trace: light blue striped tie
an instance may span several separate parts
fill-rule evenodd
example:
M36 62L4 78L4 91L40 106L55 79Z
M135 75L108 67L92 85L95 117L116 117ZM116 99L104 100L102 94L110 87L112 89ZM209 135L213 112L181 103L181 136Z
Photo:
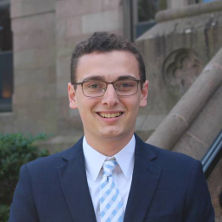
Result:
M111 160L106 160L103 165L103 176L100 187L100 214L101 222L123 222L123 217L124 213L123 208L123 204L119 191L114 182L113 179L112 173L117 164L116 160L114 159L109 159Z

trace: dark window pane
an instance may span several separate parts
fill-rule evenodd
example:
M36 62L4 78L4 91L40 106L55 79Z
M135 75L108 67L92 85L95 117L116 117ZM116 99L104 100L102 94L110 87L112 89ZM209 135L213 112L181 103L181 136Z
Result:
M11 24L9 10L9 1L4 0L0 0L0 112L11 111L11 105L13 90L13 72L12 68L13 66L12 45L12 39Z
M138 21L141 22L145 21L154 20L155 16L156 13L160 10L166 9L167 7L167 1L165 0L138 0Z
M163 10L167 8L167 0L138 0L138 23L136 24L135 31L136 37L138 37L144 33L146 31L151 28L156 24L155 20L155 16L158 11Z

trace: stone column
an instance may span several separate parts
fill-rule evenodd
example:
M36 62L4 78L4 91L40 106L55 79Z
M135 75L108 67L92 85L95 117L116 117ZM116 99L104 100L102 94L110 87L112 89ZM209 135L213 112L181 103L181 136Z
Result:
M56 103L55 66L55 31L54 33L55 23L54 0L11 0L11 16L13 36L14 75L13 113L15 117L15 127L13 131L35 134L41 132L52 133L56 133Z

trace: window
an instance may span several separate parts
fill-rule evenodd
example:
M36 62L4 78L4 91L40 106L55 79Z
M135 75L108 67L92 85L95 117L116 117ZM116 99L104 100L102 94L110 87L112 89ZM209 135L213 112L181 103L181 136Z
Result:
M12 109L12 104L13 82L13 71L12 67L13 63L12 56L12 39L11 24L9 11L9 1L4 0L0 0L0 112L4 112L11 111Z
M138 10L138 21L136 25L136 37L138 37L153 26L154 24L155 26L155 15L159 10L163 10L167 8L167 1L165 0L138 0L138 6L137 4Z
M207 2L220 1L218 0L195 0L195 3L207 3Z
M206 2L205 3L207 2L211 2L216 0L202 0L202 2Z

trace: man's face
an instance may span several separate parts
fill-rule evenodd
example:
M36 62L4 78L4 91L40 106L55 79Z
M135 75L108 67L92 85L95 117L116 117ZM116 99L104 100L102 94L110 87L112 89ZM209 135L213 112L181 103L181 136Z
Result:
M84 134L88 140L102 140L110 138L114 139L129 138L133 135L135 127L136 118L140 106L146 106L147 102L148 86L147 80L143 85L142 91L139 82L137 93L129 96L118 96L112 84L109 84L105 93L103 96L94 98L90 97L86 97L83 93L81 85L77 85L76 90L69 82L68 87L68 91L70 104L70 108L79 110L84 130ZM137 60L131 52L121 51L114 50L114 51L102 53L103 52L96 52L84 55L79 59L76 71L76 82L81 82L86 79L95 77L108 82L114 81L125 76L130 76L136 79L140 79L138 64Z

